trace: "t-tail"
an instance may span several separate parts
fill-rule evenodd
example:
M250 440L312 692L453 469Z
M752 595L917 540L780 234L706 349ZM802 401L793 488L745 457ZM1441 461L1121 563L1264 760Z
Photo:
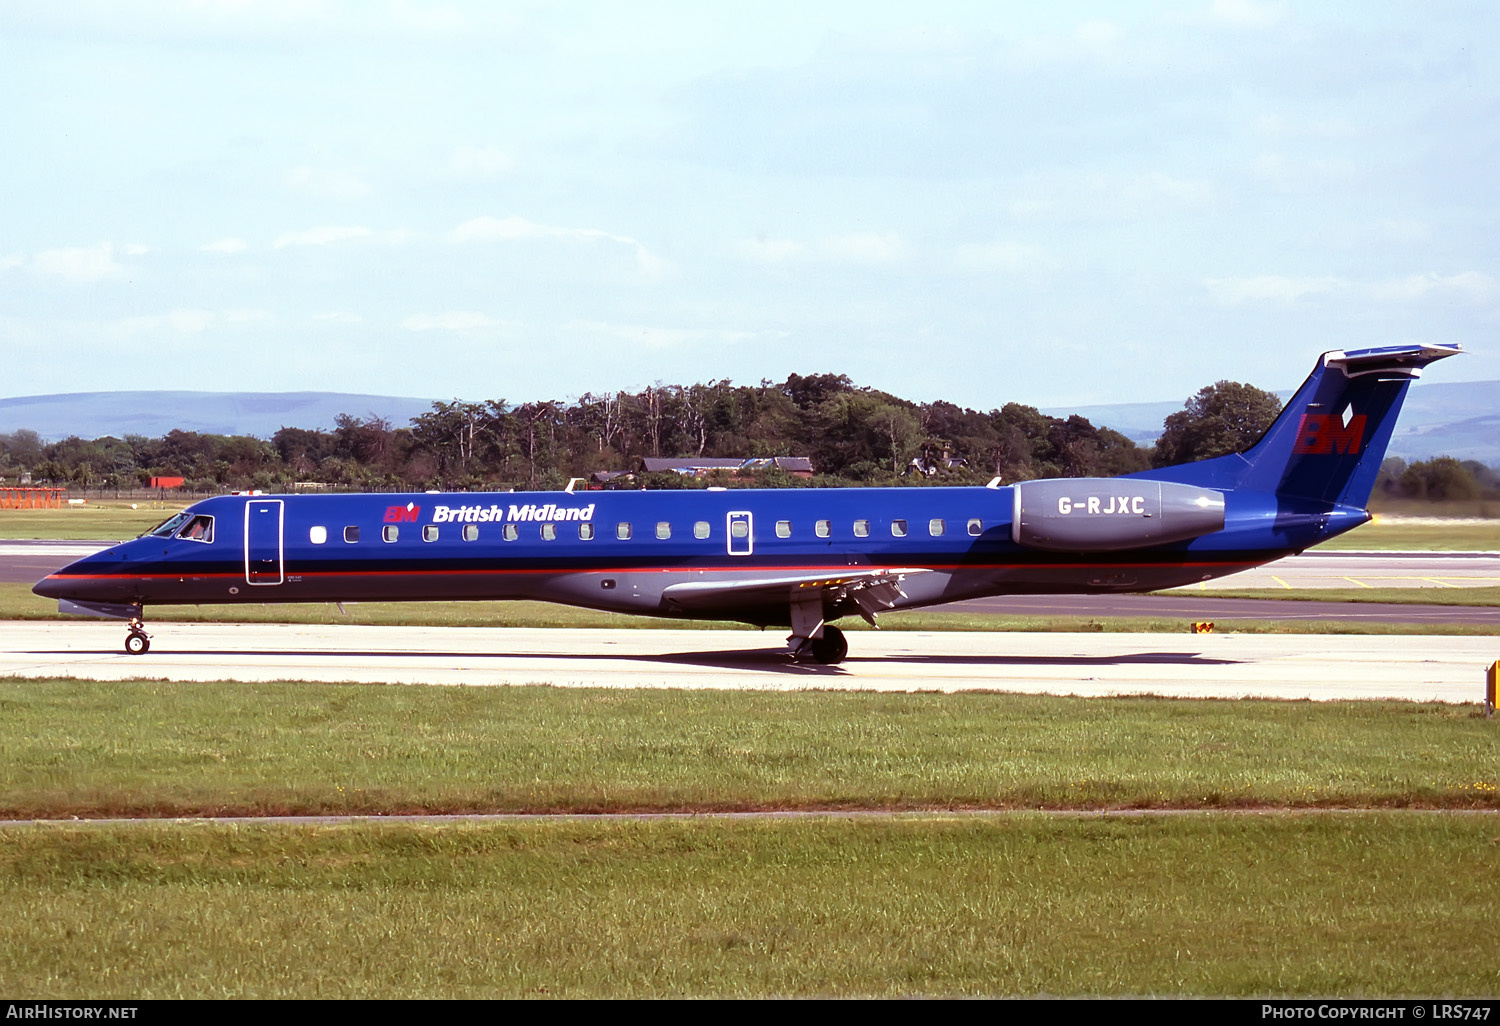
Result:
M1286 501L1363 509L1367 505L1411 380L1420 376L1424 366L1461 352L1461 346L1445 344L1412 344L1323 354L1314 370L1259 441L1243 452L1132 476L1209 487L1272 494Z

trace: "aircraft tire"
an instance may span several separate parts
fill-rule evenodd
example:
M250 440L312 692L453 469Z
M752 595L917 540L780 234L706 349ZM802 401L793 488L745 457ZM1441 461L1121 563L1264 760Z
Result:
M811 641L811 653L815 661L832 666L842 661L847 654L848 644L844 634L839 628L832 626L824 626L823 637Z
M124 647L127 654L136 655L144 654L149 651L150 645L149 638L143 633L133 630L126 638Z

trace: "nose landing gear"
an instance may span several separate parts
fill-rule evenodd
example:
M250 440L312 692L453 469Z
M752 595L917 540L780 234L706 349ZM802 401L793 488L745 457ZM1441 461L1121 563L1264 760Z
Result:
M138 618L134 618L129 621L129 632L124 644L126 654L137 655L144 654L150 650L150 636L143 630L143 622Z

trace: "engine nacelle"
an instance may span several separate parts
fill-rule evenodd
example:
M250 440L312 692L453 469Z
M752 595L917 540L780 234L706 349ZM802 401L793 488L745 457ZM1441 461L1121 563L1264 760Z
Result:
M1012 537L1017 544L1045 550L1084 552L1109 551L1146 547L1187 540L1223 529L1225 521L1225 504L1223 492L1177 483L1135 479L1076 478L1025 481L1013 486L1014 501Z

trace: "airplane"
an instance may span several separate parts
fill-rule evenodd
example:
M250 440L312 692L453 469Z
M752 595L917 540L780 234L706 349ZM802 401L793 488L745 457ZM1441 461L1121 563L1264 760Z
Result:
M60 612L126 619L126 653L149 651L143 609L154 604L534 599L606 611L789 627L788 654L797 659L837 665L849 651L845 635L832 621L855 614L875 625L878 614L992 595L1143 592L1207 581L1294 554L1370 521L1366 506L1409 385L1427 365L1463 351L1451 344L1408 344L1322 354L1311 374L1258 442L1239 453L1111 478L1043 479L975 487L368 494L220 496L197 502L135 539L80 559L35 584L36 594L58 599Z

